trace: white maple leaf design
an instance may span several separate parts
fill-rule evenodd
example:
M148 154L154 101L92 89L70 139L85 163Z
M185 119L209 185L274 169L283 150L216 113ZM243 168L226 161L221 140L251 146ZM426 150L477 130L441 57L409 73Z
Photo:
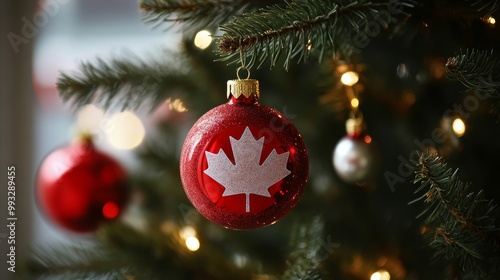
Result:
M289 155L289 151L278 155L274 148L261 166L259 164L264 142L264 136L257 140L254 138L248 126L247 126L244 131L239 140L230 136L230 142L234 157L235 164L232 163L221 148L217 154L205 151L208 167L204 172L206 174L223 186L225 190L221 196L228 196L242 194L246 194L246 212L250 212L250 206L249 195L254 194L267 197L271 196L268 190L271 186L287 176L292 172L286 168Z

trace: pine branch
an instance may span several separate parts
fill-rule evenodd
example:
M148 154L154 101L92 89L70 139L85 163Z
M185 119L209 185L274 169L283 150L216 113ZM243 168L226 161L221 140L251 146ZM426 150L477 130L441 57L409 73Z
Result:
M146 165L150 169L166 171L175 170L175 178L179 176L178 172L179 158L178 152L180 151L181 147L179 147L178 138L179 132L173 126L168 123L158 125L157 134L149 139L147 139L140 149L137 150L137 158Z
M179 22L186 23L182 27L186 30L192 30L197 31L200 29L214 28L221 23L226 21L232 16L236 14L241 14L251 1L247 0L159 0L141 0L139 6L142 12L143 19L147 23L159 25L165 22Z
M137 107L147 101L151 101L151 105L155 105L173 95L180 89L186 89L186 91L190 91L192 87L189 76L179 71L179 67L175 67L175 63L166 60L152 61L142 61L133 55L128 55L126 59L113 58L108 62L98 58L95 63L87 62L81 63L79 73L61 73L58 79L57 85L60 95L64 101L71 102L76 105L82 105L96 101L105 103L106 108L111 106L113 101L119 104L124 108L129 107ZM167 56L172 57L172 54L162 53L163 58Z
M59 246L40 248L35 249L30 260L26 264L23 272L30 279L101 279L119 279L124 278L125 271L120 263L115 259L106 258L107 253L101 246L91 245L66 245L60 244Z
M487 18L500 9L500 5L499 1L495 0L494 1L488 0L477 0L472 3L471 2L471 7L476 8L479 13L483 15L484 18Z
M415 201L424 200L428 205L426 209L420 216L427 215L426 224L435 229L433 239L430 245L436 249L436 255L443 256L447 259L458 260L466 272L471 273L477 280L491 272L491 268L496 266L491 263L496 261L498 266L498 257L494 258L500 247L500 228L495 226L494 212L496 208L492 200L487 200L482 191L473 192L471 184L461 182L457 176L457 171L452 171L441 158L430 154L422 154L416 169L415 183L421 184L415 193L425 192L423 196Z
M251 272L256 270L256 265L250 263L244 268L237 267L231 259L232 255L222 252L222 248L210 241L206 234L209 232L203 222L197 223L199 237L202 248L194 253L186 248L185 241L179 234L183 223L177 223L172 220L162 220L155 222L151 222L149 226L141 231L133 229L126 225L118 224L118 226L103 228L100 233L100 237L110 245L116 253L124 256L123 258L128 260L128 266L129 274L134 276L138 279L170 279L181 271L182 276L175 279L205 279L209 280L222 279L251 279Z
M209 280L222 279L251 279L251 270L255 271L257 267L249 264L247 268L236 267L233 262L228 260L228 256L221 253L219 247L211 246L210 242L203 243L203 249L197 252L192 252L187 249L179 233L181 226L170 220L167 225L152 223L143 230L139 230L122 223L116 223L100 228L97 234L100 239L90 246L85 244L77 245L63 245L41 249L28 263L26 267L26 279L146 279L150 280L173 279L205 279Z
M28 263L26 268L29 279L107 279L130 279L126 276L132 276L138 279L164 279L168 277L169 269L175 261L175 256L179 257L179 252L174 249L176 244L165 235L160 235L155 231L145 234L127 225L120 223L114 223L101 227L97 232L100 239L88 244L78 244L74 245L54 244L49 247L40 249Z
M393 15L384 18L382 15L390 14L390 2L376 3L361 1L354 2L348 1L340 1L294 0L283 7L278 5L270 6L255 13L250 14L246 13L230 22L221 26L221 30L225 32L218 42L218 47L222 60L229 60L238 61L240 48L248 59L247 68L257 64L259 68L265 61L270 60L271 66L275 66L279 58L284 55L284 67L288 68L289 60L298 57L298 61L305 60L309 55L314 54L319 56L319 61L327 52L351 54L356 48L363 47L355 40L366 37L368 23L375 22L385 29L393 20ZM400 1L401 7L413 7L412 1ZM402 11L398 11L399 15L409 16Z
M500 85L500 60L493 56L493 51L488 51L468 50L468 48L465 52L449 58L446 64L447 74L450 79L459 81L467 88L476 92L479 96L483 96L493 103L494 110L497 111L500 109L500 95L499 91Z
M324 274L321 269L321 263L324 256L321 255L323 233L324 229L324 222L319 218L315 216L309 224L295 225L290 240L290 244L294 251L290 255L287 264L288 268L280 279L289 280L295 280L304 279L313 280L322 279Z

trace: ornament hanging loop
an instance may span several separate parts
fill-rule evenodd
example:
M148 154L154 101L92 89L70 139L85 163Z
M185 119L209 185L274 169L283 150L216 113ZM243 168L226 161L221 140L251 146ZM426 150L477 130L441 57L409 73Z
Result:
M247 72L247 77L244 79L248 80L250 77L250 70L244 66L240 66L237 70L236 73L238 80L241 80L240 73L241 70L246 70Z
M258 80L250 79L250 70L245 66L245 62L243 52L240 47L240 54L241 66L236 70L236 74L238 79L232 80L227 81L227 97L233 96L237 99L241 96L248 98L252 97L254 102L259 99L260 93ZM242 79L239 72L245 70L246 70L247 74L246 78Z
M241 47L240 46L239 52L240 50L240 58L241 66L237 69L236 73L238 80L241 80L240 73L241 70L246 70L247 72L247 77L244 79L248 80L250 77L250 70L246 67L245 56L243 55L243 51Z

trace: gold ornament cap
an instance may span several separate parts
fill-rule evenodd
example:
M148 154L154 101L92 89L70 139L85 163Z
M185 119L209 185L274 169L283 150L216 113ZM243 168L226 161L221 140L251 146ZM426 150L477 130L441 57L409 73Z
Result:
M346 122L346 130L347 134L353 136L357 135L361 135L364 129L363 119L361 118L349 118Z
M77 131L73 140L73 142L78 143L85 143L91 145L93 145L94 136L93 135L90 131L80 130L82 131Z
M252 79L237 79L233 80L227 80L227 97L228 99L231 95L238 99L242 95L248 99L251 95L258 99L260 97L260 93L259 84L258 80Z

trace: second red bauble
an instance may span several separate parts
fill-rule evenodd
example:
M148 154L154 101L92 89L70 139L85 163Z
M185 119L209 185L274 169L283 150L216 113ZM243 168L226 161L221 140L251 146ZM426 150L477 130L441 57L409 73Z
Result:
M39 206L44 214L61 227L74 232L87 233L96 230L103 221L115 219L120 215L126 202L127 192L125 184L125 171L116 161L107 155L97 150L89 139L84 139L67 146L57 149L47 156L42 163L39 170L36 188L36 195Z
M234 80L228 82L229 102L210 110L197 121L187 135L181 154L180 170L183 186L187 196L198 211L209 220L226 228L239 229L255 229L274 223L282 218L295 207L302 195L308 179L309 165L307 149L300 134L291 122L281 113L269 107L258 103L258 82L254 80Z

